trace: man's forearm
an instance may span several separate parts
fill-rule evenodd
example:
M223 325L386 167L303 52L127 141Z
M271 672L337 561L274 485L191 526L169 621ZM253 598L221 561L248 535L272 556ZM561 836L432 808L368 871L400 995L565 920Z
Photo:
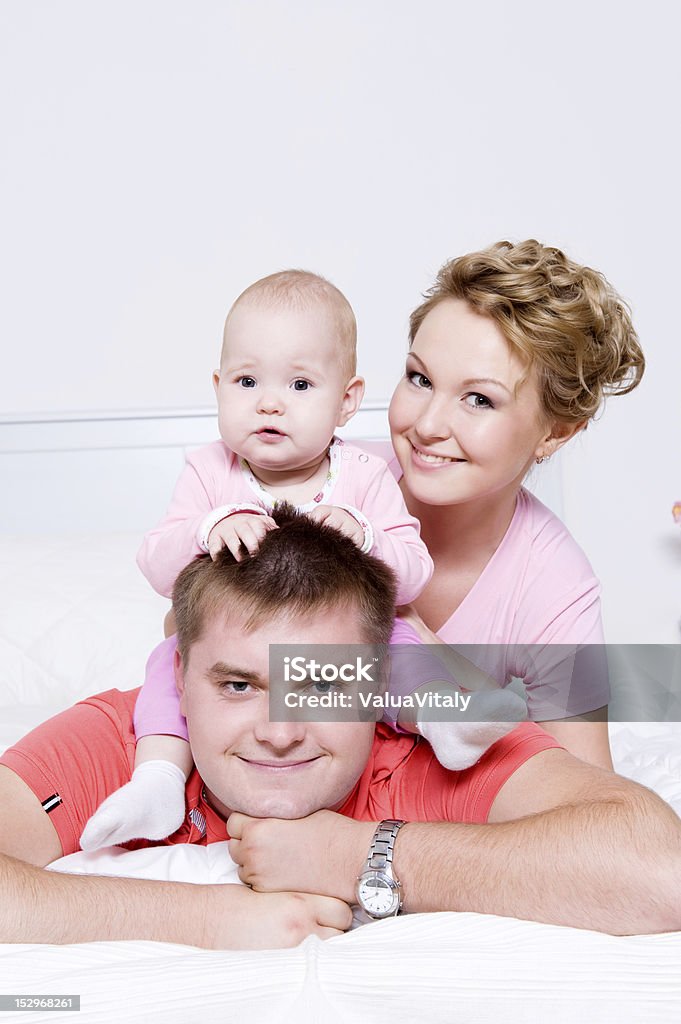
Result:
M50 872L0 854L0 941L21 943L30 942L59 944L101 940L147 939L203 946L212 945L207 924L207 887L141 880L69 875ZM235 890L241 890L240 886L230 886Z
M334 898L298 892L257 893L239 884L203 885L53 873L0 854L0 942L61 944L105 940L151 940L223 949L258 949L296 946L311 933L323 939L342 934L353 922L349 905Z
M678 822L671 809L648 819L645 834L635 808L617 801L563 806L515 821L480 825L414 823L401 830L395 850L394 869L403 886L406 911L417 912L442 910L471 911L604 931L614 934L633 934L681 929L681 914L678 884L681 855Z
M681 821L668 805L648 789L609 772L581 763L562 750L552 748L531 758L508 779L492 803L488 824L408 822L397 835L392 866L402 886L406 912L469 911L624 934L681 930ZM325 809L300 820L254 819L238 813L229 818L230 848L242 880L263 893L292 889L326 894L353 903L357 877L364 868L376 822L356 821ZM300 849L324 851L319 858L301 858Z
M516 819L486 824L408 822L400 831L395 846L393 869L402 886L405 912L470 911L623 934L647 933L681 929L681 897L678 881L681 871L681 823L673 811L649 790L602 771L598 778L613 791L611 796L564 804ZM259 890L270 891L287 886L355 901L356 876L363 870L375 823L353 821L324 810L301 821L248 821L236 860L242 865L240 876ZM328 850L328 855L314 865L286 854L301 847Z

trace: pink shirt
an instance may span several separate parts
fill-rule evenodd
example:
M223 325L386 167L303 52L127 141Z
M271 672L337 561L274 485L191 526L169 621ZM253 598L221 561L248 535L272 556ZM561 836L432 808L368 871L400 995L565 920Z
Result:
M175 579L183 567L202 552L197 540L197 531L208 514L220 506L238 503L260 504L264 508L271 508L273 503L265 491L243 470L238 456L220 440L191 453L177 483L167 513L156 528L147 533L137 557L138 565L156 591L170 597ZM408 512L398 485L383 459L335 438L330 450L330 470L325 487L303 511L318 504L347 505L355 507L369 520L374 532L374 545L370 553L385 561L396 573L398 584L398 604L407 604L417 597L430 579L433 569L432 561L420 537L420 524Z
M533 495L521 488L513 518L499 547L462 603L437 633L440 638L460 651L503 687L517 677L524 683L530 717L540 722L590 712L607 704L610 696L600 609L600 586L586 557L562 522ZM147 680L134 717L138 737L161 732L186 737L186 729L175 696L172 668L173 639L156 649L148 662ZM448 677L436 657L427 658L428 647L402 656L400 670L391 672L390 694L405 695L432 680ZM372 447L390 460L389 468L396 481L402 472L388 442ZM392 636L392 643L404 645L415 641L401 623L399 632Z
M137 558L141 570L159 594L170 596L175 579L183 567L202 551L197 540L197 533L206 515L220 506L246 502L270 509L275 502L242 466L239 457L220 440L191 453L177 483L167 514L158 526L146 535ZM398 604L406 604L416 598L432 575L432 561L420 537L420 524L408 512L398 485L383 459L335 438L330 450L330 468L325 486L304 511L318 504L350 505L358 509L370 522L374 532L374 545L370 552L385 561L395 572L398 584ZM180 712L173 671L175 639L171 638L153 651L147 664L145 680L135 711L136 737L163 734L187 739L186 724ZM401 626L403 637L411 632ZM398 642L414 643L412 637Z
M532 494L523 488L519 492L515 512L504 538L464 600L438 631L439 638L456 647L504 687L515 677L524 681L530 717L539 721L579 714L604 706L610 699L600 604L600 585L587 558L563 523ZM387 460L397 481L403 473L388 443L374 446Z

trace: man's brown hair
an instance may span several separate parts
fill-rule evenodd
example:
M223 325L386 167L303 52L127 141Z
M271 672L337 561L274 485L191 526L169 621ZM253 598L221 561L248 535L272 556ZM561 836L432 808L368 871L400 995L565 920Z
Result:
M358 642L388 644L394 622L396 591L395 575L382 561L360 551L351 540L332 527L321 525L286 504L281 504L271 513L278 527L265 535L256 554L237 562L227 548L222 549L214 561L208 556L200 556L184 568L177 579L172 593L179 650L185 664L191 647L201 636L208 618L237 614L245 619L245 631L255 630L269 619L284 616L294 619L319 612L342 608L356 608L363 637Z

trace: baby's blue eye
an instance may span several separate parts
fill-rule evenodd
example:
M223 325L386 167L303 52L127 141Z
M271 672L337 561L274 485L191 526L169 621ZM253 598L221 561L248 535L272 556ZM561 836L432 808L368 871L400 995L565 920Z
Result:
M308 381L303 379L298 379L294 381L293 386L294 390L299 391L305 391L309 389L310 385Z
M254 377L244 376L238 379L240 384L243 388L253 388L257 385Z

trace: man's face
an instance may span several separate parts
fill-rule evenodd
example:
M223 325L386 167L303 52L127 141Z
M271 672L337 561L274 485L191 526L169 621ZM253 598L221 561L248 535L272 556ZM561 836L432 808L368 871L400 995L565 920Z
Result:
M191 647L185 668L176 654L176 677L181 709L186 718L193 756L211 805L224 816L235 810L256 817L300 818L322 808L339 808L364 770L372 746L374 722L269 722L269 644L360 644L365 642L356 610L339 608L291 621L279 617L247 634L242 617L215 620L205 627L203 636Z

